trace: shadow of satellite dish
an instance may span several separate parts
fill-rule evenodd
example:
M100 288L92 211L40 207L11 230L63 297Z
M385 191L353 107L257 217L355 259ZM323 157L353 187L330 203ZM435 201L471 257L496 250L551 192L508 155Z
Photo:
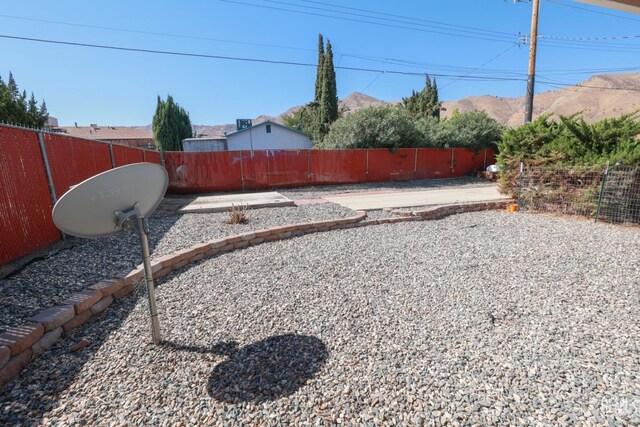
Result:
M210 395L216 400L228 403L237 403L249 401L256 402L270 401L293 394L307 383L322 367L330 355L322 340L312 336L287 334L269 338L229 352L229 358L215 367L210 377L208 387Z
M94 238L112 235L125 230L138 233L140 239L151 318L153 344L159 344L161 340L149 252L146 217L158 207L168 187L168 174L162 166L151 163L136 163L117 168L98 174L72 187L56 202L52 213L54 224L63 232L77 237Z

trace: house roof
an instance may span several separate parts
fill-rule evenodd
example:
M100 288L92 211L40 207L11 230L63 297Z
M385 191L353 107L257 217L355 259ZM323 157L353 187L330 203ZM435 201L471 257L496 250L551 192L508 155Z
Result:
M266 121L259 123L248 128L237 131L230 133L227 134L227 138L228 138L235 135L249 130L255 128L268 124L276 126L287 130L293 132L300 134L306 137L307 138L309 138L309 136L302 132L296 129L274 122L270 120L266 120Z
M640 0L577 0L577 1L590 4L624 11L632 13L640 13Z
M81 126L77 127L61 127L59 128L68 135L77 137L100 140L125 140L148 139L153 139L153 135L152 132L136 128L123 126Z

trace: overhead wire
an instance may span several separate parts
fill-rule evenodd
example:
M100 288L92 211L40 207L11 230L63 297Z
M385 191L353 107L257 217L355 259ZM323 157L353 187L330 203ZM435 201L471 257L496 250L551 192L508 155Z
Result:
M479 70L480 69L486 65L494 61L504 55L510 51L514 48L518 46L517 42L512 46L511 46L485 62L479 66L469 71L467 74L463 75L464 76L470 75L472 73ZM443 89L450 86L461 79L460 77L459 79L457 79L453 80L441 87L441 89Z
M307 15L324 17L346 21L363 23L387 27L404 29L428 33L438 34L477 40L490 41L504 43L513 43L512 36L510 41L506 36L497 36L485 37L477 35L468 34L434 30L403 25L390 24L382 22L376 22L368 20L332 15L301 10L290 9L251 3L245 1L233 0L218 0L227 3L238 4L253 7L260 8L283 11L300 14Z
M33 42L71 46L141 53L157 54L175 56L237 61L307 67L317 67L316 63L307 63L291 61L274 60L259 58L235 57L229 56L194 53L190 52L170 51L95 44L55 40L34 38L0 34L0 38ZM438 73L426 73L410 72L399 70L384 70L368 68L340 66L335 68L341 70L367 72L412 76L426 76L427 74L431 76L446 79L463 79L467 81L526 81L525 78L490 76L457 75ZM613 90L625 90L640 91L640 89L621 88L611 87L598 87L578 84L573 86ZM557 83L541 81L540 84L554 84L559 85Z
M317 64L292 61L275 60L259 58L238 57L221 55L217 55L188 52L173 51L106 45L67 41L46 39L0 34L0 38L52 44L120 51L144 53L177 56L249 62L308 67L317 67ZM334 68L342 70L368 72L414 76L424 76L428 73L411 72L399 70L384 70L360 67L339 66ZM432 74L444 78L455 78L462 77L466 79L483 81L502 80L523 80L514 78L479 76L463 76L447 74Z
M367 13L369 15L363 15L362 13L346 12L343 11L312 6L306 6L281 0L261 0L269 3L280 4L302 8L340 13L352 16L364 17L412 25L436 28L467 32L471 34L492 35L513 37L514 34L506 32L478 28L474 27L462 26L438 21L434 21L384 13L363 9L342 6L329 3L325 3L316 1L309 1L301 0L307 3L320 4L338 9L355 10ZM398 19L384 18L375 15L386 16L391 16Z

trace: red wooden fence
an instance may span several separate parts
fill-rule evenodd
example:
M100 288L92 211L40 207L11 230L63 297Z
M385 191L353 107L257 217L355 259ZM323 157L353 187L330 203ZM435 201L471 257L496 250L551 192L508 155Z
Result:
M476 171L484 170L485 166L495 162L494 152L488 149L475 153L466 149L412 149L399 149L392 153L386 149L348 150L279 150L194 153L164 152L165 166L170 176L169 191L175 193L194 193L267 189L313 185L399 181L418 179L460 177Z
M159 162L158 152L147 151L57 134L7 126L0 126L0 266L45 247L61 239L61 234L52 221L53 200L62 196L69 188L92 176L117 166L144 161ZM45 164L44 155L46 155L51 181L49 181Z
M399 149L392 153L384 148L363 150L281 150L191 153L175 152L164 152L164 163L169 175L169 192L182 193L270 189L282 187L391 181L431 178L444 178L467 175L495 162L493 150L486 150L476 153L463 149ZM160 154L155 152L50 133L0 125L0 266L58 241L62 236L53 223L51 216L54 200L63 195L69 188L98 173L127 164L146 161L160 163ZM51 180L49 182L45 157L48 163Z

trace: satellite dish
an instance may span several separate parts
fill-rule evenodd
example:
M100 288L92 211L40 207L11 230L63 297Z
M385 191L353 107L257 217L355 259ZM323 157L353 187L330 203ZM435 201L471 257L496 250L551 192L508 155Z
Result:
M168 174L162 166L151 163L137 163L116 168L96 175L71 188L56 203L53 210L53 220L56 226L65 233L75 236L89 238L107 236L120 232L123 228L118 222L115 212L123 212L131 208L136 204L140 216L146 217L158 207L166 191L168 183Z
M116 168L96 175L69 189L55 204L52 214L55 225L65 233L80 237L95 237L108 236L124 230L137 232L140 239L151 319L152 338L155 345L161 341L149 251L146 219L159 205L167 189L168 183L168 174L162 166L151 163L137 163Z

